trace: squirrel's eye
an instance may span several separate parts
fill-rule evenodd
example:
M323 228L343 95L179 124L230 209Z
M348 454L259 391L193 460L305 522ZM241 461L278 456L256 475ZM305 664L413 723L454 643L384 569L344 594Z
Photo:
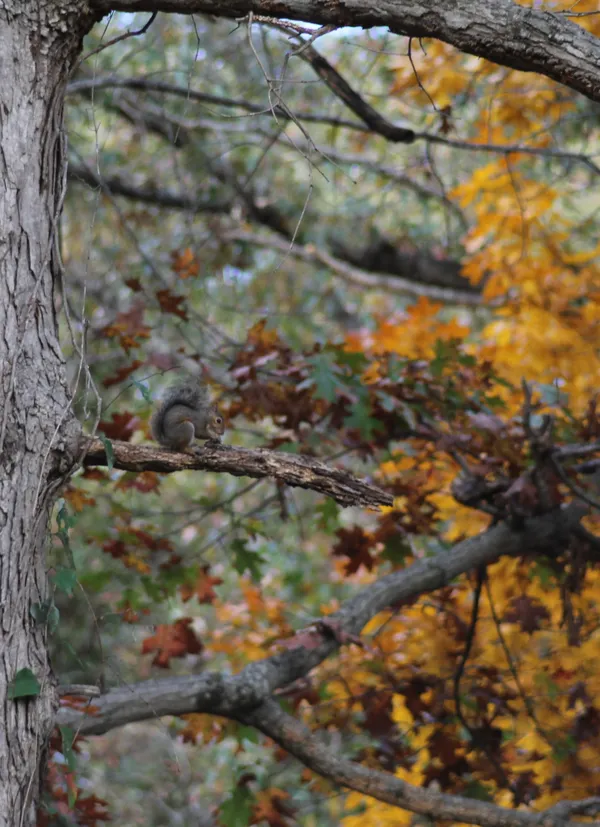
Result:
M215 421L216 421L217 424L222 424L223 421L221 417L216 417Z

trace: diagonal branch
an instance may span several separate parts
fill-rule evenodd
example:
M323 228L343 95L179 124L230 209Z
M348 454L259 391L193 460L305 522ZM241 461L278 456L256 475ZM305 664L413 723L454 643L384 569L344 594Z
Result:
M437 824L440 820L481 825L481 827L535 827L559 824L563 827L576 827L576 822L569 822L564 813L560 812L560 821L552 821L552 808L545 812L531 812L509 809L471 798L442 793L435 789L414 786L389 773L372 769L344 758L329 748L303 723L285 712L275 700L268 700L255 709L239 715L238 720L261 731L315 772L331 781L389 804L409 811L434 818ZM594 799L588 806L591 812L593 806L598 807L599 799Z
M70 708L61 708L58 717L59 724L73 726L83 735L100 734L128 723L165 716L198 712L235 717L269 699L274 692L304 676L338 649L340 640L357 635L373 617L390 606L397 606L427 592L446 586L463 573L496 561L501 555L539 554L563 548L588 508L578 503L566 507L527 521L522 530L514 530L502 523L477 536L461 542L447 552L414 563L406 569L391 574L362 589L312 633L297 636L297 645L264 660L251 663L236 675L208 673L146 681L112 689L101 697L93 699L93 709L89 714ZM327 629L336 629L336 635Z
M385 118L357 93L339 72L312 46L303 47L299 54L305 61L309 63L317 75L321 78L336 97L343 101L350 110L368 126L371 131L384 137L392 143L404 143L408 144L414 142L416 136L413 130L392 123Z
M284 255L313 264L322 264L347 283L360 288L377 289L393 294L421 296L448 303L477 306L482 303L480 291L470 287L460 275L460 263L453 260L440 261L419 252L408 254L391 248L387 250L388 272L375 272L368 267L360 267L360 257L355 256L348 250L339 249L344 260L312 245L293 244L276 234L267 235L244 230L222 230L218 237L223 241L245 243L278 251ZM197 201L183 194L149 185L136 185L124 176L101 176L87 165L70 162L68 172L70 181L84 183L115 195L160 207L184 210L194 213L225 214L230 211L232 203L225 200L219 202ZM252 217L270 227L278 225L277 215L270 216L270 206L252 209ZM460 282L455 288L452 282ZM383 255L372 257L383 259Z
M439 39L463 51L514 69L539 73L567 86L592 100L600 101L600 41L566 16L517 4L511 0L446 0L442 3L437 0L344 0L340 2L323 2L319 0L281 0L275 4L270 0L93 0L90 4L97 12L122 11L161 11L186 14L203 13L228 18L239 18L252 13L282 20L288 19L324 25L369 27L386 26L394 33L411 37Z
M319 460L305 455L290 454L264 449L249 449L223 445L214 447L206 445L193 454L181 453L147 445L137 445L114 440L111 444L114 457L112 465L117 469L139 472L148 470L166 473L184 470L204 470L260 479L270 477L287 485L314 490L331 498L343 506L357 506L375 508L393 505L392 495L365 481L358 479L344 469L330 467ZM106 448L101 440L93 439L88 447L84 461L84 466L107 465Z

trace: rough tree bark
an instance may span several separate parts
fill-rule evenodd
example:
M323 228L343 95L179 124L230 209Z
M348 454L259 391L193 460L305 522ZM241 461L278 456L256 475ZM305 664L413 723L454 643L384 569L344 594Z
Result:
M94 21L83 0L1 0L0 5L0 505L0 827L34 825L46 743L54 722L57 699L47 651L45 628L32 620L32 607L43 602L48 594L45 555L50 512L62 477L68 473L77 455L79 427L70 409L64 362L60 349L54 307L54 293L59 272L55 233L65 185L63 114L64 93L70 67L80 49L82 36ZM41 686L37 697L10 699L9 686L21 669L31 669Z

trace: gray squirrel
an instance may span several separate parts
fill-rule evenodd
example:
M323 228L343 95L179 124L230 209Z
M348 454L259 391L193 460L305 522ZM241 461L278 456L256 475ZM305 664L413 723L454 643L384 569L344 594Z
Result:
M151 418L151 429L154 439L161 445L174 450L193 453L191 446L195 439L202 439L219 444L226 428L224 420L217 407L211 403L209 388L196 379L188 379L179 383L168 389Z

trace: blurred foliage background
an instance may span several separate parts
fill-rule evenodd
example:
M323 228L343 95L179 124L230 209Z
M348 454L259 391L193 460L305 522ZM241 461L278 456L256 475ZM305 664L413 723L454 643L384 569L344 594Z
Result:
M88 469L78 474L57 511L51 555L59 620L53 635L53 662L62 682L112 686L201 670L238 670L378 577L486 528L491 514L459 505L451 490L461 449L496 479L518 480L531 459L522 420L522 378L534 383L537 412L555 415L558 442L596 438L595 392L598 382L597 166L588 149L598 142L598 106L543 78L501 68L433 41L411 42L380 29L332 31L299 49L310 36L288 26L158 14L144 33L109 42L143 27L149 16L115 14L94 28L69 86L67 120L70 148L69 188L61 230L65 277L60 308L79 414L91 431L97 410L69 334L68 317L102 399L100 430L107 438L146 442L152 404L181 371L205 378L228 417L228 443L311 453L389 488L397 498L391 515L343 509L307 490L193 471L164 476ZM368 651L349 646L284 701L342 753L415 782L516 807L593 794L598 787L596 628L600 595L593 565L568 584L555 561L508 560L494 566L465 680L464 710L457 716L453 684L474 602L470 577L372 624ZM80 805L75 823L96 824L86 795L105 800L112 821L128 825L284 825L425 824L409 814L337 788L308 771L256 732L224 720L194 715L139 724L79 743L75 762ZM554 479L557 499L573 494ZM464 716L482 737L475 747ZM600 25L592 16L581 20L592 32ZM57 745L56 766L67 760Z

